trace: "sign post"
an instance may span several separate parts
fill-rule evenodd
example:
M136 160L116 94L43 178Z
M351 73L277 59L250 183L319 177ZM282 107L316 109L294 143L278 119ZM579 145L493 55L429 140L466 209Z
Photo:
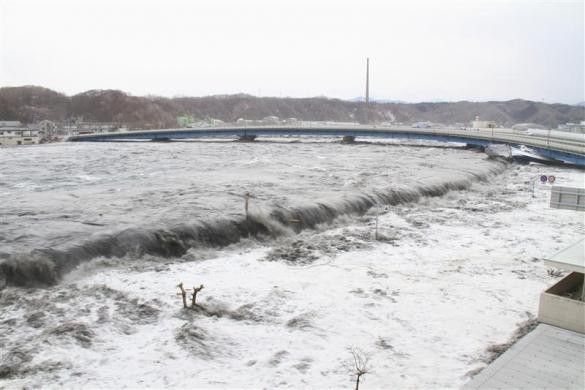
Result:
M556 180L556 177L553 175L546 175L542 174L533 180L532 185L532 196L534 199L535 195L535 185L536 179L540 180L541 184L545 184L548 183L552 185Z

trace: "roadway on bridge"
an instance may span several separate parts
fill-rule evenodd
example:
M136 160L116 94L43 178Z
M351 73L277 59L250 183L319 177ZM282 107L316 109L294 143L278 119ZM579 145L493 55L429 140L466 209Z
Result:
M342 137L391 138L429 140L447 142L457 142L466 143L478 146L487 146L491 144L508 144L512 146L518 146L523 145L535 148L542 156L573 163L585 167L585 135L548 130L535 130L530 132L504 128L476 129L446 128L416 128L404 126L393 126L357 125L353 126L317 125L311 123L300 125L280 125L245 127L241 126L224 126L220 127L169 129L107 133L72 136L68 141L81 142L113 142L135 140L170 140L212 138L235 138L249 136L267 137L301 136Z

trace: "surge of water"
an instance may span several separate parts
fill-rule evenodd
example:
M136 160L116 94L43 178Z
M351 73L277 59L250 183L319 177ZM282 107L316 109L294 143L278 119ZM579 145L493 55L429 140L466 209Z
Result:
M3 288L0 292L0 388L33 388L50 386L91 387L183 387L342 388L352 385L346 367L348 342L370 354L374 368L366 384L377 388L418 386L428 388L461 386L466 380L464 374L477 369L488 344L505 342L518 322L534 315L538 293L554 282L539 259L546 253L555 253L584 235L581 216L548 208L548 187L531 185L538 174L556 175L558 183L583 185L582 173L535 165L504 165L472 151L442 148L302 142L293 146L282 143L58 144L0 150L0 165L11 168L0 172L0 269ZM188 288L204 285L195 307L185 308L174 287L180 282ZM249 219L244 217L244 192L250 192Z
M395 205L408 202L416 202L422 197L431 197L440 196L452 190L462 190L470 187L474 181L484 181L505 170L505 163L494 163L490 168L477 172L471 172L450 180L435 180L400 188L374 189L351 194L328 202L319 202L290 207L277 207L267 211L250 213L248 217L225 217L205 221L201 220L190 223L184 223L164 228L129 228L114 234L103 235L63 249L35 249L28 253L13 254L0 261L0 288L7 286L43 286L57 284L64 275L83 263L99 257L125 257L138 258L146 254L168 258L181 257L191 248L217 248L232 244L249 237L262 238L274 237L314 228L318 225L331 222L341 216L354 216L363 214L376 205Z

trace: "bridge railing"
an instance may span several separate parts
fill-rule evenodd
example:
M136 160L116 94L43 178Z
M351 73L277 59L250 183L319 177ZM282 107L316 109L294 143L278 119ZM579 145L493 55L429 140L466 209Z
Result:
M480 140L497 143L511 143L585 155L585 135L546 130L531 133L507 128L499 128L479 129L448 126L444 127L416 127L404 125L393 126L384 124L366 125L361 124L306 121L300 121L295 123L269 123L252 125L237 123L223 123L219 125L203 127L158 130L132 131L120 133L112 133L74 137L77 140L89 139L98 137L102 140L121 138L130 139L134 136L145 138L152 134L154 139L156 134L166 133L183 134L187 133L192 135L198 133L220 132L231 133L243 130L250 133L256 130L260 131L273 130L288 130L293 134L295 130L302 132L313 129L322 133L331 131L332 135L336 132L355 131L358 137L360 131L371 134L379 132L389 134L393 133L426 134L437 136L457 137L461 139Z

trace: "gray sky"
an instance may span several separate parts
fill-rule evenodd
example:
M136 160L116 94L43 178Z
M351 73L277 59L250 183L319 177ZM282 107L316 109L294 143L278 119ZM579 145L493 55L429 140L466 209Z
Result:
M322 95L346 99L364 95L366 57L371 57L371 95L378 98L412 101L451 100L504 100L519 98L550 102L576 103L584 100L584 0L459 0L432 1L254 0L243 1L215 0L188 1L174 0L85 0L0 0L0 86L39 85L70 94L92 89L120 89L136 95L195 96L244 92L255 95L304 97Z

